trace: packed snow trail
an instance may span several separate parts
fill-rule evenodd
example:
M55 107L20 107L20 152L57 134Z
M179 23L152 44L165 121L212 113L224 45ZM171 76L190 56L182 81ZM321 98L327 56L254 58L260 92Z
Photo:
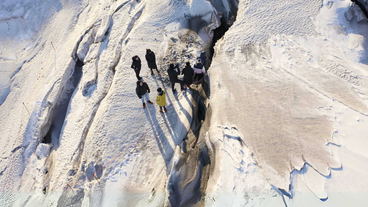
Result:
M159 121L159 120L163 118L163 113L162 116L157 119L156 120L139 138L125 149L118 155L104 165L93 173L91 176L86 178L86 179L78 181L79 182L71 183L67 184L66 190L68 190L68 188L73 188L70 186L74 186L74 185L79 183L84 182L87 180L91 180L91 178L95 178L96 174L104 168L105 168L110 164L116 160L116 159L122 155L123 155L133 146L138 147L136 146L142 137L145 136L146 133L151 130L153 126L157 124ZM176 99L171 103L167 106L167 110L169 111L178 99L181 95L182 96L183 91L181 91L178 95L177 93ZM197 84L198 80L197 82L192 83L194 84ZM189 90L188 88L187 90Z

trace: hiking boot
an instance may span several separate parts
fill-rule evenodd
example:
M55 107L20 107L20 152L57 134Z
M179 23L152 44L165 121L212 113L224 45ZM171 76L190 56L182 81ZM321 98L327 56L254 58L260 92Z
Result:
M145 108L146 106L146 104L144 102L142 107Z
M153 104L153 102L149 100L148 103Z
M160 113L165 113L161 110L159 110Z
M166 114L167 110L167 109L164 110Z

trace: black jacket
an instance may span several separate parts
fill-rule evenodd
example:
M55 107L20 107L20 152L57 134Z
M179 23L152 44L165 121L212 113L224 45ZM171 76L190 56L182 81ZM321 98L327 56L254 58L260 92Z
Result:
M143 95L147 93L147 90L149 94L150 92L150 90L146 82L143 82L143 84L144 85L140 86L140 81L137 81L137 85L136 92L139 98L142 98Z
M188 65L182 70L182 74L184 74L184 83L187 85L189 85L193 83L193 81L194 71L190 65Z
M194 72L197 74L202 74L203 72L202 68L203 68L205 67L201 64L203 63L196 63L193 67Z
M180 75L180 71L177 64L175 67L172 65L170 65L170 67L167 71L169 76L170 82L174 82L178 80L178 77L176 76ZM176 67L177 71L175 69Z
M131 68L135 69L139 69L140 71L141 67L141 61L139 57L138 56L138 60L135 60L136 56L132 57L132 62L133 60L131 67Z
M206 52L202 52L200 55L200 58L202 62L202 63L204 67L207 63L206 56ZM225 24L227 25L226 22Z
M151 51L150 55L148 50L145 56L145 57L147 61L148 67L151 69L157 69L156 61L155 59L155 55L153 51Z

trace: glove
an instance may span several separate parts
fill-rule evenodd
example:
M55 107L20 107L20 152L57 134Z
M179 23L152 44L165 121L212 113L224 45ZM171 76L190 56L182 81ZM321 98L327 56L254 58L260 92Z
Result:
M148 90L148 93L150 93L150 90Z
M139 96L138 95L139 99L143 98L140 96Z

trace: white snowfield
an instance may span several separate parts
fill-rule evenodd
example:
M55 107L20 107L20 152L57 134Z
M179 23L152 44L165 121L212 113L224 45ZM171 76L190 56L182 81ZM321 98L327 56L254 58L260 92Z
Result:
M39 1L1 0L0 5L0 141L0 206L273 206L342 206L368 206L368 75L367 42L368 28L358 8L346 0L293 0L238 0L163 0L159 1L139 0L83 0L75 1L59 0ZM220 26L220 17L233 18L237 20L216 44L208 75L202 85L193 85L184 92L172 93L166 70L170 63L179 63L182 69L188 60L192 66L202 50L209 52L214 29ZM155 103L144 108L135 91L137 78L130 67L133 55L138 55L142 62L141 75L150 87L149 98ZM147 47L155 52L160 74L151 75L145 59ZM161 114L155 101L158 86L166 90L168 113Z

